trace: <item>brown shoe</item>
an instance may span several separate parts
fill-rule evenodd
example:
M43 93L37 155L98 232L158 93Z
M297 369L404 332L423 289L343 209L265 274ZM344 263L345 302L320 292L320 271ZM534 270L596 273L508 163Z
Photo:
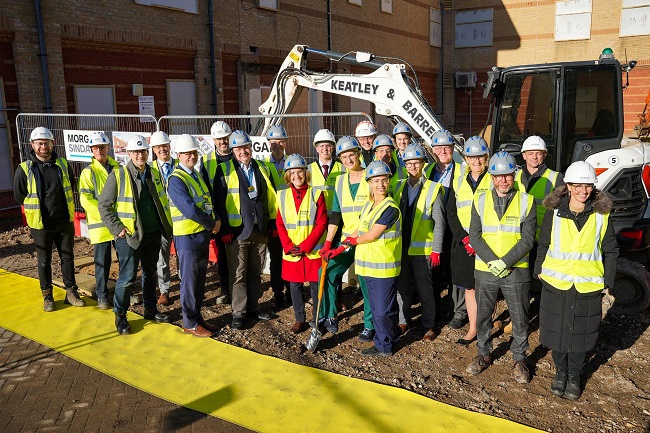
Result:
M479 374L490 366L492 362L490 355L484 356L479 355L474 358L472 363L467 366L466 371L474 376Z
M405 324L399 324L400 331L400 335L404 335L408 330L409 329L409 325Z
M428 331L424 334L423 339L425 341L432 341L435 339L436 335L435 331L431 328L427 330Z
M170 304L170 301L168 293L161 293L161 294L158 299L157 302L158 305L167 306Z
M194 328L183 328L185 333L188 334L194 335L194 336L203 338L210 337L214 334L210 331L205 328L201 325L198 325Z
M528 368L526 366L524 361L516 361L513 367L515 380L518 383L525 384L530 381L530 376Z
M296 321L290 329L290 331L294 334L298 334L302 332L305 328L306 327L306 323L304 322Z

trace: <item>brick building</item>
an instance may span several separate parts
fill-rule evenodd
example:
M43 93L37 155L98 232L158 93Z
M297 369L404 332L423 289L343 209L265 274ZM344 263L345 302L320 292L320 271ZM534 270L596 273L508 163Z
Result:
M604 47L611 47L620 60L626 55L639 62L630 75L630 85L625 94L625 130L631 133L650 89L650 50L646 19L650 12L650 0L581 0L561 3L554 0L371 0L211 0L74 0L20 1L5 1L0 8L0 110L0 182L0 191L11 189L10 176L19 161L15 123L16 112L82 113L93 112L137 114L139 108L133 85L141 83L144 95L153 96L156 116L171 114L254 114L282 61L295 43L341 52L362 51L404 59L417 71L423 94L450 130L468 136L480 130L485 123L489 106L480 86L457 89L456 72L476 72L479 83L486 81L486 73L493 65L504 66L597 58ZM324 95L318 104L323 111L369 111L373 108L366 102ZM323 61L309 64L316 70L362 73L368 69Z

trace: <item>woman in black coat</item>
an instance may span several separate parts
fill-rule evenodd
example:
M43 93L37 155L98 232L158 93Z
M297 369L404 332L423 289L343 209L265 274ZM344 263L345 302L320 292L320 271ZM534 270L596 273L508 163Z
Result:
M541 228L538 251L534 273L542 282L542 292L540 310L540 342L551 350L556 369L556 375L551 385L551 394L576 400L581 396L580 374L585 363L587 353L595 348L601 320L602 310L601 300L603 288L613 286L616 270L616 260L618 256L618 246L609 213L612 203L605 195L594 187L597 179L593 168L585 161L574 162L567 170L565 177L566 185L555 190L542 202L547 209Z

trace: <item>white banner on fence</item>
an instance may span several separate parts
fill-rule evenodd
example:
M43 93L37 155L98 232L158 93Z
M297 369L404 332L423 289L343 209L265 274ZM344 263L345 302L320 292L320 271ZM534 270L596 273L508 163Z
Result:
M214 142L209 134L203 135L191 135L198 140L200 149L199 150L199 156L211 153L215 150ZM171 143L171 154L173 158L177 158L177 153L175 149L175 141L182 135L178 134L178 135L174 134L169 136Z
M262 136L251 136L253 154L253 158L256 159L263 160L268 157L271 153L270 146L268 142L266 137Z
M63 131L65 151L66 153L65 157L69 161L90 162L92 155L92 151L88 145L90 141L90 137L93 133L99 131L77 130L64 130Z
M134 135L141 135L149 140L151 136L151 133L145 132L134 132L116 131L112 131L112 137L114 156L115 160L121 164L126 165L130 160L126 150L127 143L129 138ZM149 161L153 160L152 159L152 152L149 152Z

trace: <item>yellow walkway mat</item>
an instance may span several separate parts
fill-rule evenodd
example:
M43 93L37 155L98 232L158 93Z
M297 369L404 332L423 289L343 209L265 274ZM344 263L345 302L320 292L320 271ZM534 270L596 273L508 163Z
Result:
M52 313L43 313L38 281L0 269L0 326L38 342L117 379L168 401L262 432L383 432L532 432L537 430L509 421L461 409L429 399L406 390L348 377L258 354L211 339L200 339L187 336L177 326L144 321L140 316L130 313L128 317L134 333L128 336L120 336L115 332L113 311L100 311L95 308L76 308L63 305L64 290L55 288L55 297L58 310Z

